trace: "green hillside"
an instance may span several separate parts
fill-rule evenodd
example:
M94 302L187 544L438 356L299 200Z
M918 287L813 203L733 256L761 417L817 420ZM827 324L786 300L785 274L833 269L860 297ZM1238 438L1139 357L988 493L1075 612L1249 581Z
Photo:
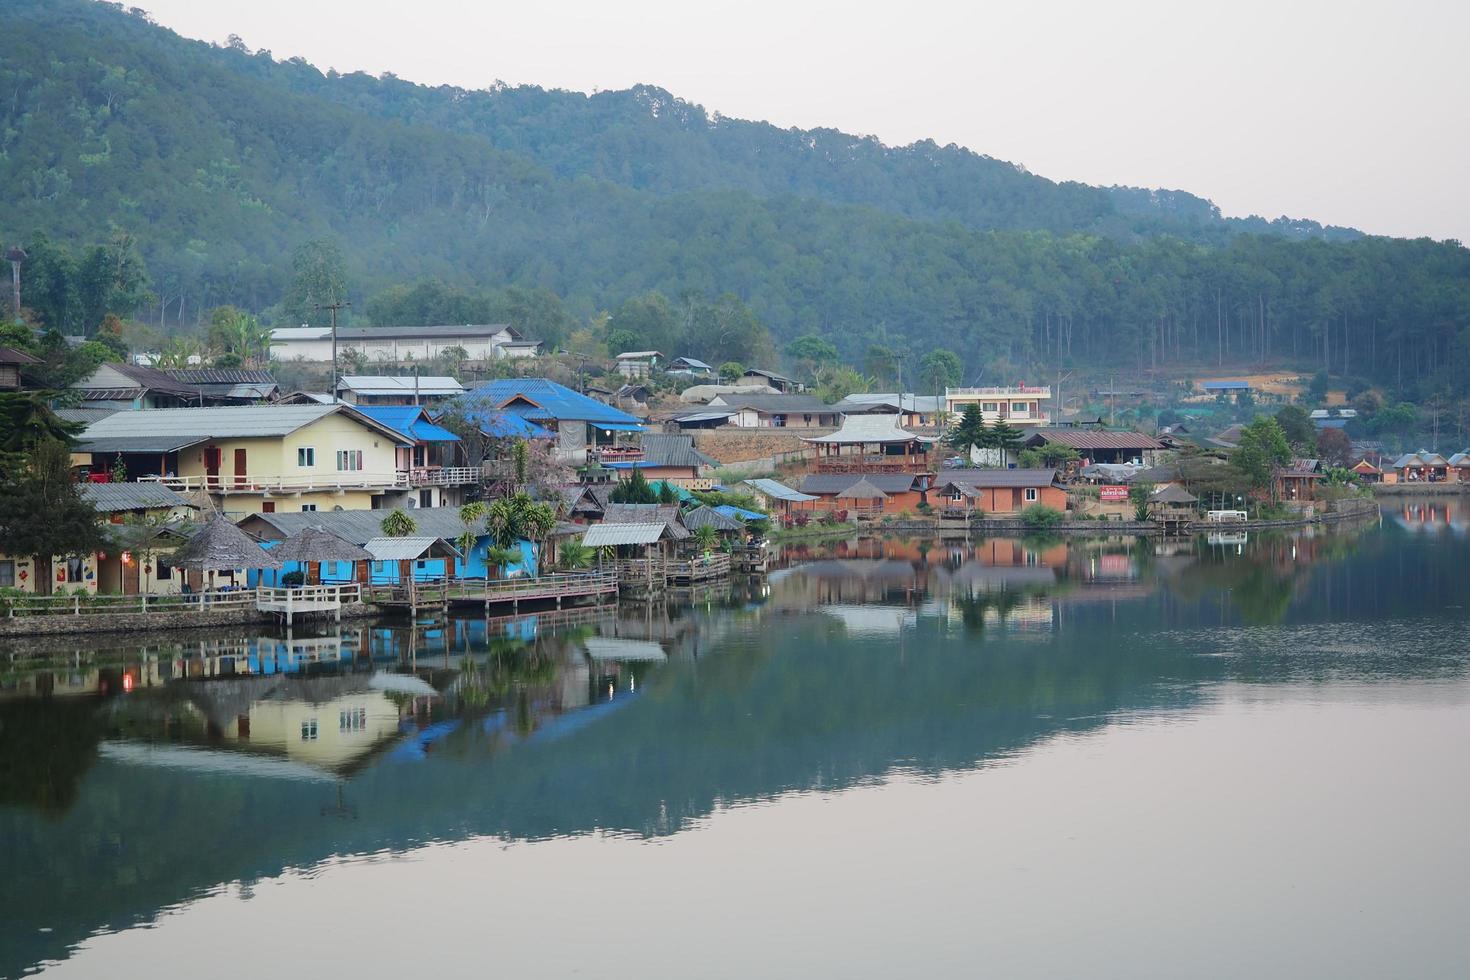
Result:
M553 291L580 317L646 292L735 294L769 325L778 342L809 332L827 335L852 359L877 340L918 352L942 345L959 351L971 376L1104 363L1132 369L1224 361L1293 359L1418 390L1460 386L1470 363L1470 255L1459 245L1369 238L1304 222L1228 221L1194 195L1057 184L963 149L922 144L898 149L831 131L800 132L712 116L651 87L594 97L522 87L474 94L358 75L326 76L305 63L185 40L119 8L78 0L11 0L0 49L0 236L28 242L38 233L75 248L126 231L138 240L155 299L132 312L166 326L191 325L220 302L269 313L285 293L292 251L308 239L334 239L346 258L355 306L390 287L426 278L472 287L531 286ZM70 329L95 330L95 314L26 297Z

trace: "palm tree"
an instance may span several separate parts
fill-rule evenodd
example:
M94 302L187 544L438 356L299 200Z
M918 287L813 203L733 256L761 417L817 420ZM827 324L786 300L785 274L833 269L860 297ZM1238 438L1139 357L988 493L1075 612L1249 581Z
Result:
M268 328L262 328L255 316L242 313L221 324L218 330L218 336L228 351L239 357L244 365L257 365L269 356L271 332Z
M717 530L712 525L706 524L696 528L693 533L693 539L697 547L703 552L710 552L718 546L719 538Z
M484 515L486 528L496 547L503 549L512 548L518 540L530 540L538 547L556 525L555 512L548 504L538 503L523 491L518 491L510 497L497 500L488 506Z

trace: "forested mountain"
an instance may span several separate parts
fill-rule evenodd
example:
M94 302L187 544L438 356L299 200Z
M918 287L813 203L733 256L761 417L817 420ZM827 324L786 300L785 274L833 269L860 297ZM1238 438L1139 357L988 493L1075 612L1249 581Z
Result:
M1299 222L1231 222L1192 194L1058 184L958 148L922 144L898 149L831 131L800 132L712 116L653 87L594 96L520 88L474 93L357 75L324 75L303 62L185 40L119 8L82 0L9 0L0 54L0 236L30 242L37 233L76 249L126 232L138 241L155 299L136 312L166 325L191 324L220 302L266 312L283 299L293 250L309 239L334 240L346 258L355 306L390 288L428 278L477 287L535 287L555 293L579 318L650 291L743 299L781 341L810 332L829 336L853 359L876 341L918 352L944 345L960 352L972 377L1106 362L1132 368L1293 357L1414 389L1462 385L1470 362L1470 253L1456 244L1369 238ZM28 280L26 302L72 330L97 329L54 276L50 284Z

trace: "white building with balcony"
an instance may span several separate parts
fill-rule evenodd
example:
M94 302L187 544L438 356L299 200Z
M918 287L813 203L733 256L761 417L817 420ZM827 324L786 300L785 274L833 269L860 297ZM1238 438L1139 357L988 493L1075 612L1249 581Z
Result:
M967 406L974 404L979 406L988 425L1003 420L1017 428L1051 425L1050 402L1052 394L1050 386L1029 386L1023 384L1012 386L964 387L946 388L945 408L953 417L963 413Z

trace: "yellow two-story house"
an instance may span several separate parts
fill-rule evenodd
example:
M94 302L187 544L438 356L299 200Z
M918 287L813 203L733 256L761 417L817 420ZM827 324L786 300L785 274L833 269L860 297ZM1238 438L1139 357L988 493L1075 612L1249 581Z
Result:
M155 481L180 492L206 494L217 509L230 513L371 509L388 495L400 495L410 487L410 473L398 467L403 435L344 404L230 406L121 412L92 423L80 436L73 460L92 474L113 474L129 481Z

